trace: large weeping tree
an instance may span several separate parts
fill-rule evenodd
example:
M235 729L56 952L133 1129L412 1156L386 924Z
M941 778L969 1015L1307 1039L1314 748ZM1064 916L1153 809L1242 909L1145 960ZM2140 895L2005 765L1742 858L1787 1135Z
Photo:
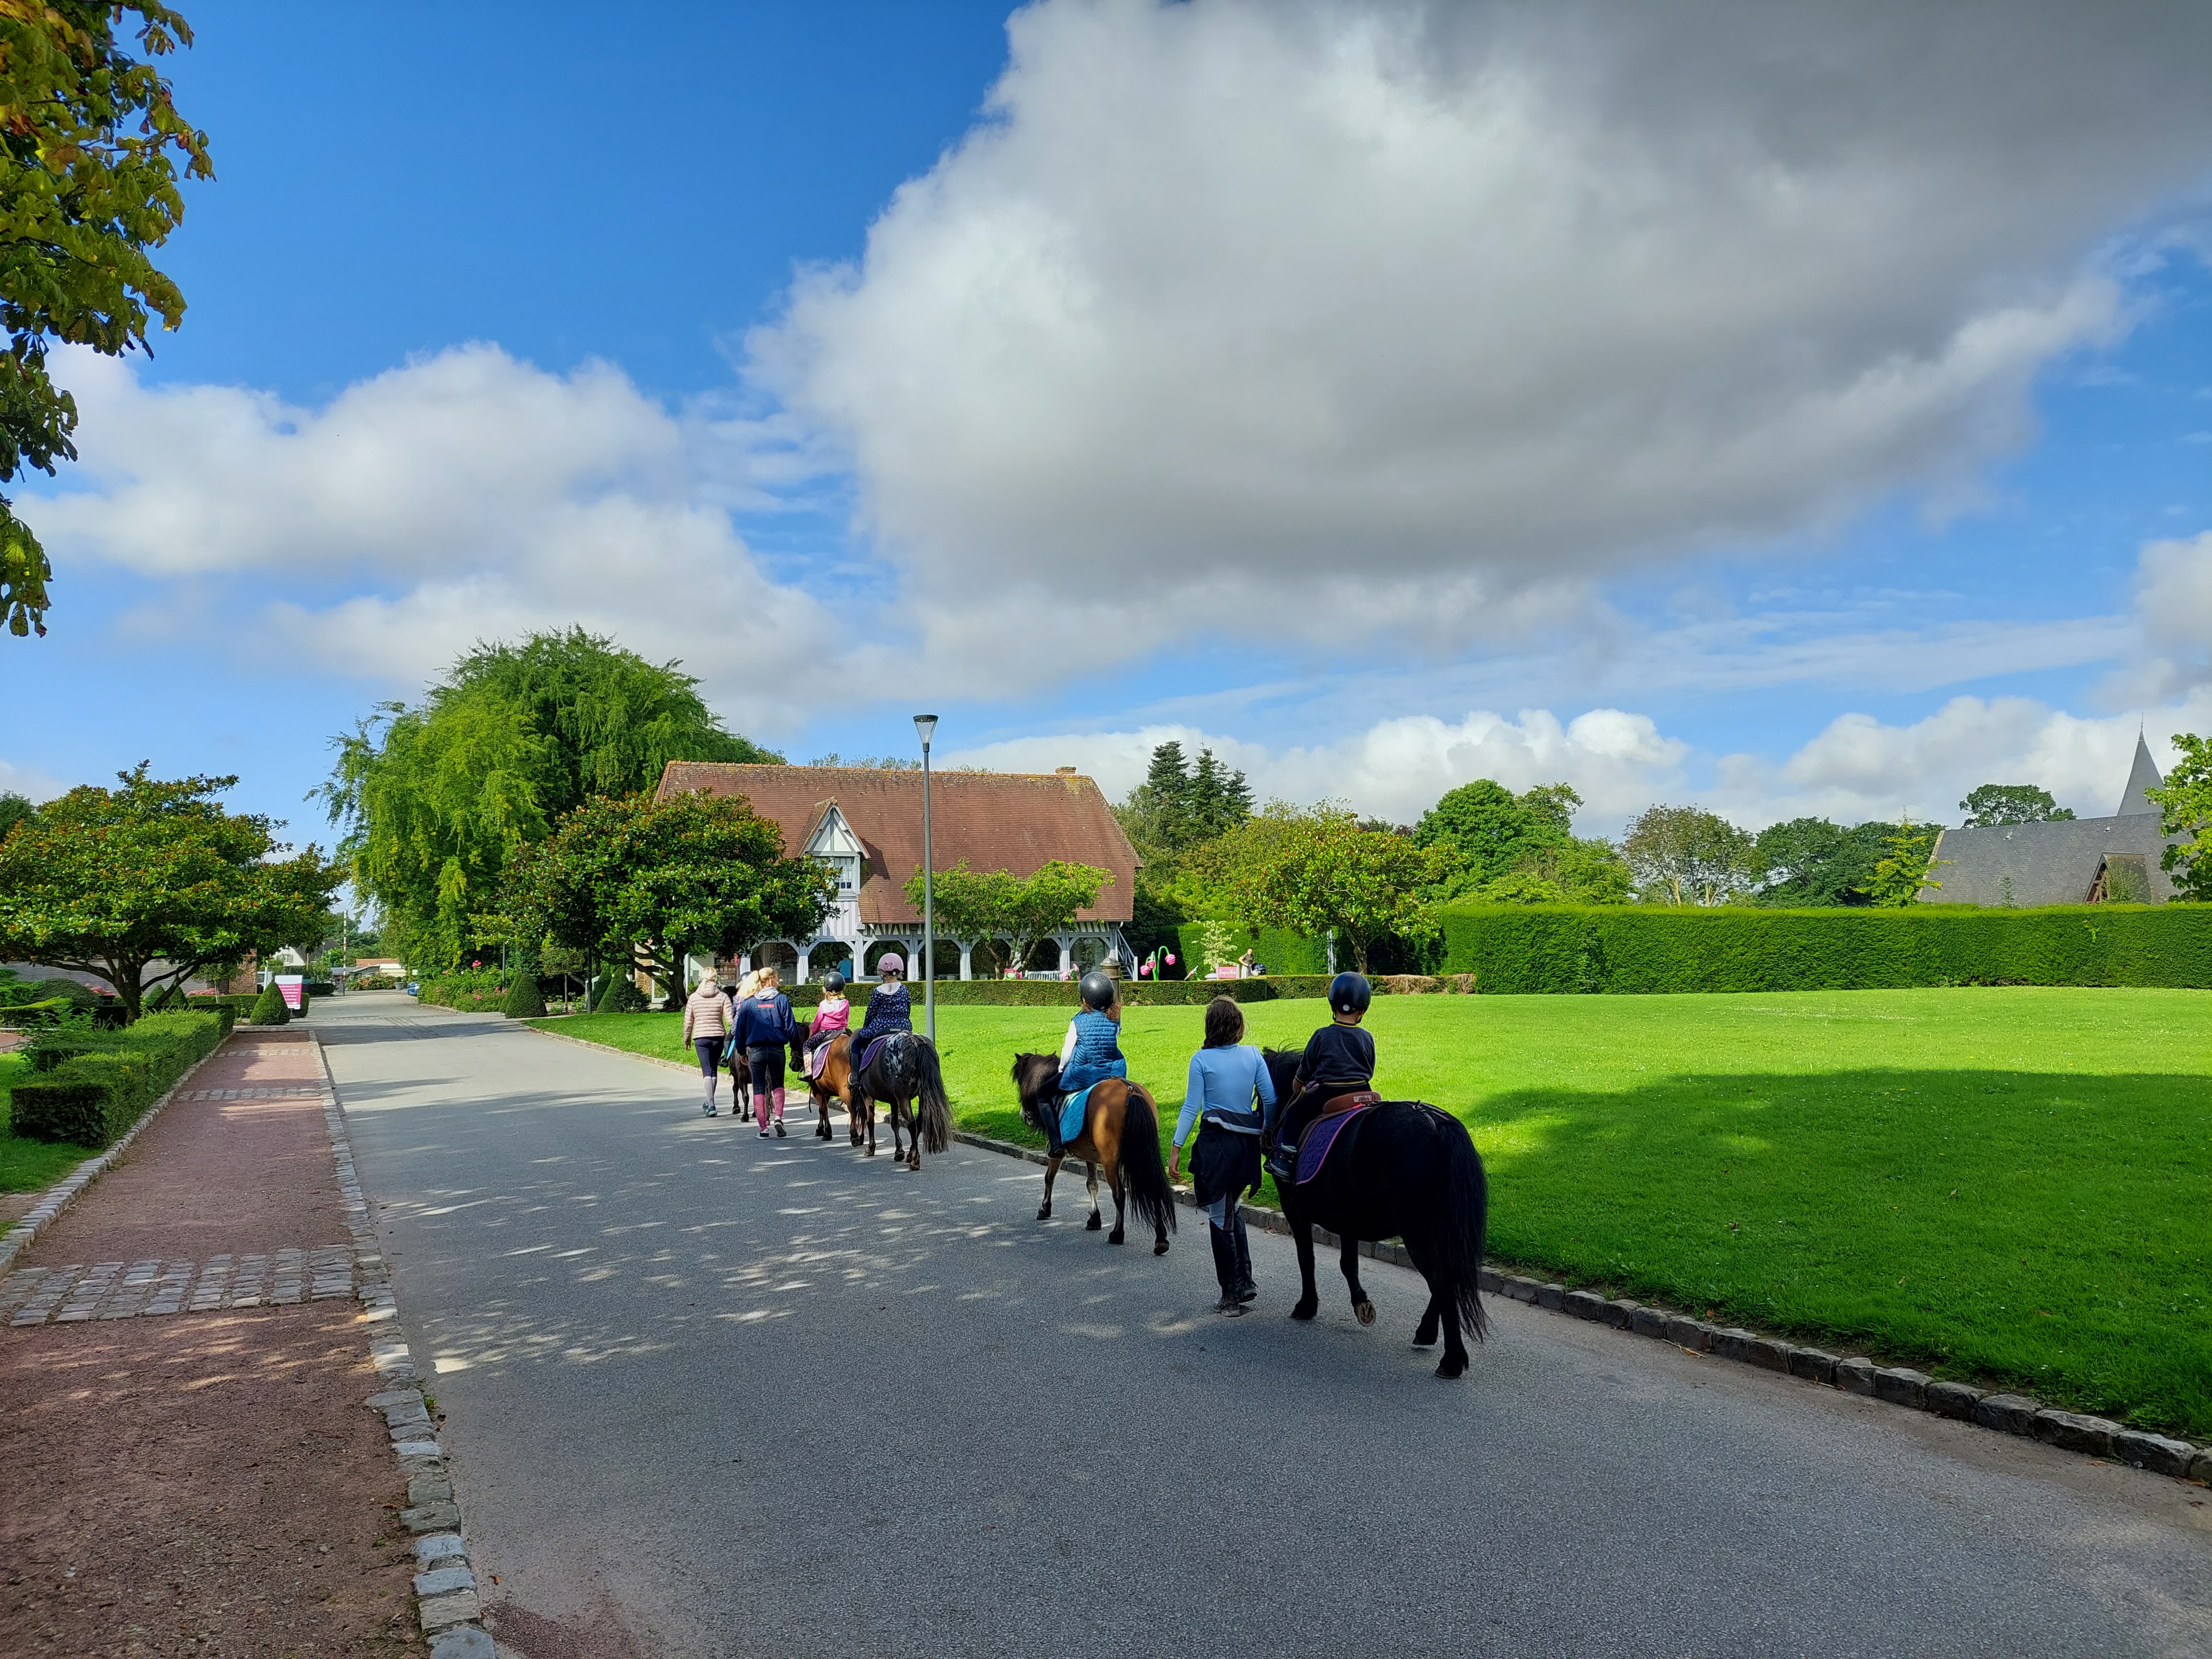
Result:
M580 628L536 635L519 644L479 645L416 707L391 702L337 743L339 762L319 794L343 833L340 853L350 860L356 890L379 904L395 942L410 962L434 969L457 964L477 941L474 916L496 908L502 875L520 848L545 840L556 825L594 797L627 798L653 788L668 761L775 762L782 758L726 730L676 661L655 665Z
M181 15L151 0L0 0L0 325L9 336L0 359L0 483L31 467L52 474L57 459L75 459L76 401L48 375L48 343L59 340L116 356L144 345L151 321L173 330L185 310L182 294L148 257L181 222L180 177L212 178L205 137L181 118L152 61L192 39ZM45 634L52 568L44 548L0 495L0 611L13 635ZM143 57L134 56L118 35L134 35Z

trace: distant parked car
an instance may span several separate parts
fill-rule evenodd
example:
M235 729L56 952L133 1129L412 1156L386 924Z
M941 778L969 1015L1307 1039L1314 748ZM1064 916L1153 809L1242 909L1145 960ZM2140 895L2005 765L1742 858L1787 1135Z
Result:
M420 981L416 980L409 980L404 988L405 992L411 996L419 995Z

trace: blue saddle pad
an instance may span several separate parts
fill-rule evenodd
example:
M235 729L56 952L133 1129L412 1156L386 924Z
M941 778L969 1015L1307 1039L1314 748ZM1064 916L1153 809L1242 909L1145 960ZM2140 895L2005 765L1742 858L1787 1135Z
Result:
M1093 1084L1064 1097L1059 1124L1060 1138L1063 1144L1071 1143L1083 1135L1086 1124L1088 1096L1097 1085Z
M1295 1180L1300 1186L1315 1179L1321 1172L1333 1150L1343 1140L1343 1131L1363 1117L1371 1106L1365 1105L1319 1118L1309 1126L1299 1146Z

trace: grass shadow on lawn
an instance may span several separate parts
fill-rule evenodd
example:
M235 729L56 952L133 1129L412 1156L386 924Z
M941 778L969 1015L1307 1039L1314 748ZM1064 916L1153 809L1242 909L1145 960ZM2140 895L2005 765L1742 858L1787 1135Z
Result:
M2212 1101L2197 1077L1865 1068L1809 1074L1681 1074L1623 1092L1538 1088L1501 1092L1462 1112L1491 1174L1491 1249L1500 1258L1716 1317L1853 1349L2200 1437L2212 1436Z

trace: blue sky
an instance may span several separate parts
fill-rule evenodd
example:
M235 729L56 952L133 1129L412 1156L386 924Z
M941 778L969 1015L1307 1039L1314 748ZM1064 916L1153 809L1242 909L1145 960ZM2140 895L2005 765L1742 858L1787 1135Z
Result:
M1079 763L1118 792L1161 736L1215 744L1271 792L1406 817L1468 776L1577 782L1599 830L1655 799L1700 799L1750 823L1797 811L1942 817L1978 781L2041 781L2081 811L2109 811L2140 714L2153 735L2212 724L2203 647L2212 637L2212 118L2186 93L2212 42L2186 7L2084 34L2063 9L1962 42L1775 7L1747 42L1697 7L1644 33L1604 9L1555 33L1515 9L1050 0L1014 21L1003 5L665 6L627 30L599 8L196 6L176 94L216 157L164 260L191 301L185 327L127 366L75 362L85 463L19 492L59 566L51 636L0 650L13 705L42 711L0 743L1 778L38 794L150 757L160 772L237 771L240 800L327 838L301 798L327 767L327 738L483 635L574 619L690 666L733 723L802 758L911 747L908 713L931 707L948 757L1024 768Z

